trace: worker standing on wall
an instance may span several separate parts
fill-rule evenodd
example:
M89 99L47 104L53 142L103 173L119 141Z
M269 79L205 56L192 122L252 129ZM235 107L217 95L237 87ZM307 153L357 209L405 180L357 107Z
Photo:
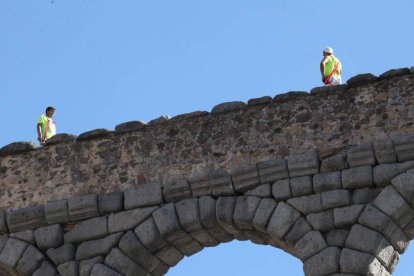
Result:
M53 107L49 106L50 107L47 107L44 116L43 114L39 117L37 125L37 129L38 141L39 141L42 146L48 138L49 139L56 134L56 126L54 120L53 122L53 117L56 109Z
M322 77L322 81L323 81L325 85L329 86L342 84L341 76L342 72L342 66L340 60L336 57L335 57L333 53L333 49L329 47L327 47L323 49L323 56L324 56L320 64L320 69Z

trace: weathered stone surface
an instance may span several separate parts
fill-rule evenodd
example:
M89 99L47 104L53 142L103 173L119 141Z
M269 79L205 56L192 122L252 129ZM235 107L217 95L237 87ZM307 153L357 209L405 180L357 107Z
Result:
M308 92L304 91L289 91L289 92L281 94L277 94L273 99L275 102L282 103L287 101L291 101L297 99L303 99L309 97L310 94Z
M392 218L399 226L399 227L403 228L408 225L408 224L414 217L414 213L412 209L409 205L393 186L387 186L378 196L375 200L373 204L379 209Z
M170 122L183 121L193 118L198 117L206 116L210 113L206 111L195 111L193 112L186 113L184 114L180 114L175 116L170 119Z
M339 172L330 172L318 174L313 176L313 189L315 193L332 190L339 189L341 189L342 186L341 181L341 172L337 171Z
M257 187L246 192L245 191L245 195L250 196L254 196L262 198L266 198L271 197L272 194L271 189L271 185L269 184L264 184Z
M321 193L321 197L322 205L324 209L328 209L340 207L349 205L351 203L351 199L350 192L347 190L331 190L333 191L329 191Z
M352 200L354 204L364 204L373 202L374 200L379 194L382 190L382 188L361 188L363 189L359 189L353 190L352 195Z
M110 253L110 254L105 257L104 263L118 272L124 275L128 276L139 275L145 276L149 276L151 275L129 258L117 248L113 248Z
M121 133L133 131L143 129L145 126L145 122L139 121L129 121L131 122L127 122L119 124L115 127L115 132L117 133Z
M269 221L267 228L267 233L270 235L280 239L284 237L287 233L291 227L301 215L300 213L289 205L281 201L277 206L272 216Z
M358 218L362 211L364 207L364 205L358 204L360 205L355 205L339 208L335 208L333 214L334 212L334 222L336 227L339 228L347 228L353 225L357 222Z
M208 196L204 196L199 199L199 204L200 220L203 225L212 236L218 240L222 242L228 242L234 239L234 237L227 233L221 226L217 221L216 212L216 201L212 197Z
M322 205L322 195L323 194L319 193L318 194L314 194L312 195L294 198L288 199L287 203L292 206L303 214L308 215L306 214L312 213L321 212L324 208ZM328 199L332 196L328 195Z
M99 138L104 137L110 134L110 132L108 129L100 128L98 129L96 129L82 133L75 139L78 141L87 140Z
M348 165L346 161L346 151L342 153L336 154L325 159L321 161L321 171L322 173L329 172L341 171L348 168Z
M52 225L44 227L39 228L34 231L34 237L37 245L40 250L45 250L49 248L54 248L58 247L62 245L64 241L63 238L63 227L59 224L54 224L56 225Z
M168 116L161 116L155 119L149 121L147 125L151 126L152 125L156 125L164 123L168 121L171 117L167 115Z
M377 259L370 254L364 253L350 249L344 248L341 253L340 260L340 269L342 273L351 273L363 275L380 275L381 269L381 265Z
M380 164L382 165L375 166L373 170L373 181L375 186L378 187L383 187L389 185L392 178L393 178L402 172L400 172L399 164Z
M414 207L414 175L411 175L407 173L403 173L393 179L392 180L391 182L394 187L401 195L411 206L412 207Z
M347 151L347 161L350 168L367 165L375 165L376 162L374 154L374 150L372 144L370 143L365 143L352 148Z
M373 185L373 180L372 167L370 166L361 166L363 167L358 167L349 169L342 171L342 182L343 188L348 189L355 189L359 188L372 187Z
M93 266L90 276L122 276L122 275L108 267L108 266L101 264L98 263Z
M347 85L345 84L341 84L343 85L326 86L316 87L310 90L310 94L313 95L318 95L326 93L330 93L338 91L343 91L347 89Z
M44 226L47 224L43 206L37 206L33 207L22 208L17 210L12 210L8 212L6 220L9 228L10 232L16 232L29 229L33 229L39 227Z
M4 235L0 236L0 254L3 249L8 239L8 237Z
M293 196L296 197L306 195L313 194L312 181L312 177L310 176L302 176L304 177L299 177L291 178L290 181L290 185L292 193Z
M162 249L157 253L157 257L162 261L171 267L174 266L185 257L174 247L172 246L167 246Z
M71 221L78 221L94 217L100 216L98 204L98 198L96 194L92 194L68 199L68 210Z
M248 105L252 106L266 104L270 103L272 101L272 97L268 96L263 96L265 97L250 99L248 101Z
M39 252L34 246L30 245L29 245L23 254L22 258L21 258L17 264L16 270L20 272L26 273L27 275L31 275L41 264L45 258L44 255Z
M99 217L91 219L76 224L74 228L64 234L64 239L65 243L73 243L77 244L87 240L96 239L104 237L108 235L108 223L106 217Z
M261 183L272 183L277 180L284 179L289 177L289 175L287 167L287 162L286 160L281 158L276 158L278 159L274 159L257 163Z
M340 249L336 247L328 247L317 254L313 256L304 262L304 271L307 276L333 275L335 275L331 273L339 272L339 267ZM339 274L342 275L344 274Z
M156 258L152 253L148 251L142 243L138 239L132 231L128 231L122 238L119 243L119 247L121 251L147 271L150 271L153 263Z
M243 102L239 101L235 101L233 102L227 102L216 105L215 105L211 111L211 114L216 114L234 111L240 110L247 105Z
M102 264L104 259L103 258L102 256L98 256L93 258L81 261L79 264L79 276L87 276L91 275L92 270L95 264ZM106 275L103 271L102 274L99 275Z
M123 234L124 233L117 233L108 236L104 238L88 241L81 243L78 247L76 251L76 259L77 261L81 260L85 260L93 257L100 256L105 256L110 252L113 247L117 245Z
M301 260L305 261L306 260L312 256L316 254L322 250L327 247L327 245L325 239L322 234L318 231L312 231L310 232L309 232L298 241L295 245L295 250L299 253Z
M189 184L186 178L168 178L170 179L163 180L162 184L163 188L162 187L163 196L166 202L176 202L182 199L192 197L191 192Z
M22 231L13 233L11 233L7 236L14 238L27 242L31 244L35 244L34 233L34 231L32 230L26 230Z
M313 150L302 154L294 155L290 155L288 158L288 168L290 177L295 177L309 175L313 175L319 173L319 163L318 156L316 151Z
M109 233L114 233L129 230L134 228L152 214L152 213L159 208L155 206L153 207L147 207L130 210L117 213L110 214L108 218L108 229Z
M378 77L370 73L366 73L362 74L359 74L348 79L347 82L348 87L357 87L363 85L372 83L377 81L378 79Z
M393 247L382 236L382 235L377 232L363 226L356 224L351 229L345 244L347 248L353 249L371 254L372 256L376 256L383 265L388 268L393 261L394 251Z
M2 211L0 211L0 235L9 233L9 232L6 221L6 212Z
M261 200L257 197L249 196L241 196L237 198L233 217L234 221L238 226L241 229L254 230L253 223L252 224L257 209Z
M56 201L49 202L44 206L44 210L46 218L48 224L63 223L69 222L70 220L68 211L68 207L67 200L60 200Z
M100 195L98 200L99 208L101 214L104 215L116 212L119 212L123 210L124 202L124 193L122 192L112 192L112 193Z
M167 245L167 243L161 235L153 218L151 216L135 228L134 232L139 239L144 245L147 248L152 252L155 252L163 247Z
M75 259L75 247L72 243L67 243L62 246L58 248L50 248L50 249L46 251L46 255L48 256L50 260L52 260L55 265L59 265L70 261L74 261Z
M161 186L161 181L152 181L154 182L149 182L142 184L140 184L132 188L127 189L124 193L124 206L126 210L135 208L142 207L159 204L163 202L163 198Z
M376 159L379 164L384 164L395 163L397 162L397 158L396 153L394 149L394 144L393 146L392 140L388 139L389 140L378 140L373 142L374 150Z
M182 254L186 256L190 256L202 250L203 246L189 235L185 233L183 233L183 235L172 242L172 245L179 250Z
M312 227L304 217L300 217L295 223L289 231L285 238L289 243L294 244L307 233L313 230Z
M292 197L292 193L290 185L290 181L289 179L285 179L283 180L279 180L275 182L272 186L272 193L273 197L277 200L284 200L288 199Z
M231 177L227 172L218 170L209 173L210 187L211 187L212 195L217 196L223 196L230 195L234 194L234 189Z
M45 141L45 146L53 145L61 143L67 143L74 142L76 139L76 135L69 134L65 133L58 133Z
M312 226L314 230L325 232L334 228L334 218L333 211L331 210L327 210L327 211L316 213L312 213L308 215L306 217L308 221Z
M3 248L3 250L0 255L0 262L1 262L6 265L13 267L15 267L21 256L22 256L28 245L28 243L21 241L17 239L9 238Z
M345 244L346 240L349 233L349 230L341 229L333 229L325 234L326 240L328 245L330 246L334 246L342 248L346 245Z
M237 235L240 234L240 230L235 223L233 219L234 210L236 203L236 197L221 197L217 199L216 206L216 213L217 221L226 231L227 232L233 235Z
M13 142L15 143L11 143L5 146L0 149L0 156L4 156L9 155L16 154L33 150L37 147L35 143L31 142Z
M414 160L414 135L412 134L410 135L403 135L392 137L392 139L397 156L399 162L403 162L407 161Z
M256 187L260 185L260 181L258 169L256 165L251 165L253 166L246 167L244 168L231 173L234 187L237 192L244 192L248 190Z
M173 203L169 203L158 209L152 213L152 217L153 217L159 231L163 237L167 240L171 242L177 238L181 237L183 235L183 231L180 226L175 207Z
M275 200L270 198L266 198L261 200L258 206L252 222L253 226L258 230L264 232L266 231L266 228L269 220L275 209L277 204Z
M198 198L189 198L191 199L187 199L181 200L182 201L176 203L175 206L179 220L180 225L182 226L185 231L189 232L198 230L203 229L203 227L200 220L198 202Z
M380 80L388 79L400 76L402 76L410 74L410 72L409 68L399 68L397 69L391 69L385 72L378 76Z
M194 176L188 179L188 180L193 197L198 197L207 195L211 195L211 191L210 182L208 175L204 174L200 175Z
M381 233L394 247L401 255L405 251L408 246L410 240L397 225L393 222L391 218L370 204L366 206L366 207L360 216L358 220L359 223L377 231Z
M79 274L79 263L74 261L70 261L63 264L58 265L57 268L57 269L61 276L78 276Z
M57 274L56 269L53 267L54 266L47 261L44 261L38 269L33 272L32 276L54 276Z

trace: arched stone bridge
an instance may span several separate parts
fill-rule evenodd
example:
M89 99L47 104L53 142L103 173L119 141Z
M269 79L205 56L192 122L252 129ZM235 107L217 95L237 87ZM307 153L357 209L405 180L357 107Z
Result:
M195 112L171 118L161 117L146 124L136 121L118 125L114 131L100 129L78 135L60 134L49 140L46 146L37 149L32 143L13 143L0 149L0 262L0 275L82 275L163 275L181 260L203 249L236 239L278 247L302 260L305 275L391 275L414 234L414 69L393 69L377 77L367 73L350 79L346 85L316 88L308 92L294 92L251 100L247 103L235 102L217 105L211 112Z

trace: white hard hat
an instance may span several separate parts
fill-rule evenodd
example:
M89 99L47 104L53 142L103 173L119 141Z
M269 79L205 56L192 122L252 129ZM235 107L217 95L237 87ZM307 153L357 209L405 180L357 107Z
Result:
M323 50L323 52L333 54L333 49L330 47L325 47Z

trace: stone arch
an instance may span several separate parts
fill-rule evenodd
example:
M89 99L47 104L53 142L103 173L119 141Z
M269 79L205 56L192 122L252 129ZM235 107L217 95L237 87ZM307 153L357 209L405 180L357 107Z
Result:
M315 151L265 161L240 167L236 170L229 172L222 170L195 177L166 178L162 181L147 182L122 191L99 195L93 194L50 202L43 206L28 207L0 214L0 266L6 275L116 275L163 275L186 256L191 256L203 249L236 239L277 247L302 260L305 274L309 276L352 274L357 275L390 275L414 235L414 167L413 156L407 154L406 147L412 142L403 144L402 150L397 146L391 148L364 144L321 160ZM394 162L388 163L383 155L392 155Z

